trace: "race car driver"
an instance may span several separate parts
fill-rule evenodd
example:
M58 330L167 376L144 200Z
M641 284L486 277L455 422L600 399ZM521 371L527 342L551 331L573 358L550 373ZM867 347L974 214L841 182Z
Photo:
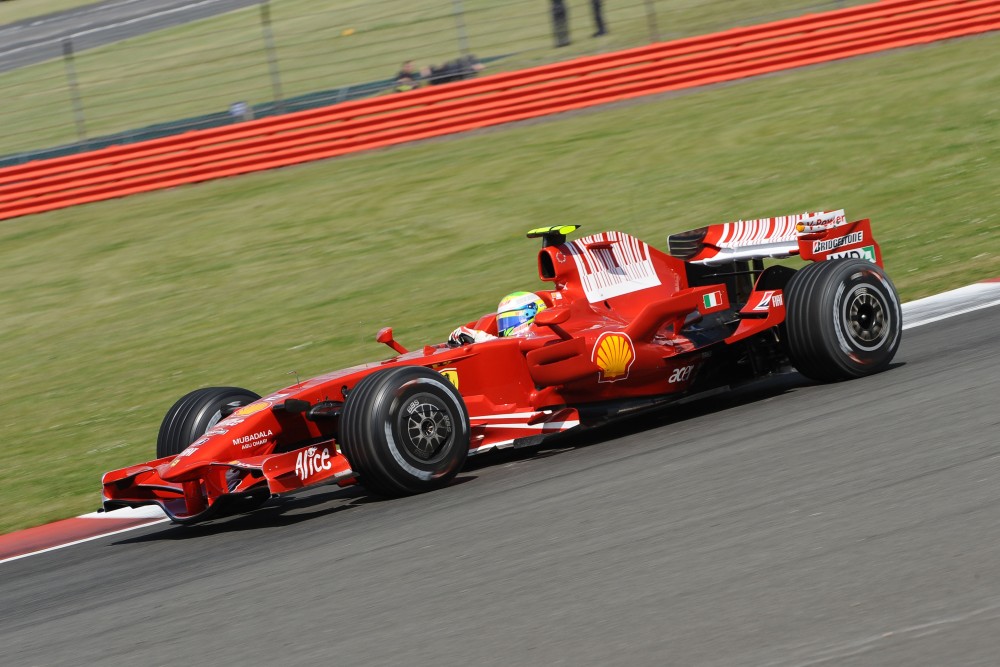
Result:
M464 326L460 326L449 335L449 343L463 345L491 340L500 337L518 337L526 335L537 313L547 307L544 301L535 293L523 291L518 291L507 295L499 302L496 319L498 335L495 336L485 331Z

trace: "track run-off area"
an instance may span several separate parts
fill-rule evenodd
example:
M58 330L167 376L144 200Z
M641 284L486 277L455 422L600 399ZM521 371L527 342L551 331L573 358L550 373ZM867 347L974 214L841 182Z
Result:
M560 664L906 665L991 664L1000 649L995 633L1000 623L1000 446L995 398L1000 390L1000 358L995 354L1000 320L1000 283L988 282L906 305L904 340L892 368L876 376L837 384L815 384L792 372L725 395L564 439L531 457L500 453L473 460L452 486L439 492L391 501L370 500L361 489L328 487L273 502L251 514L191 527L156 524L0 563L0 650L4 664L172 664L190 662L312 664L318 661L362 661L366 664Z

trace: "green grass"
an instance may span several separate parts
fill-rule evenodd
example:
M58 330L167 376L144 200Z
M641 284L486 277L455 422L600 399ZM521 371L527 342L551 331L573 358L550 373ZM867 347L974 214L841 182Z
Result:
M225 110L235 101L268 102L275 99L257 7L250 8L76 54L75 66L87 137L93 137ZM273 29L283 97L392 78L404 59L413 59L418 66L441 63L460 54L452 0L387 0L360 4L355 0L316 3L311 0L271 0ZM563 49L553 48L547 2L536 0L462 0L468 48L480 56L507 56L490 68L508 70L650 42L645 0L606 3L610 37L591 39L593 29L587 0L569 0L573 45ZM0 75L0 155L70 143L78 139L65 64L55 61ZM860 0L775 0L764 10L752 0L689 0L682 2L656 2L660 38L674 38L841 5L858 4Z
M152 458L159 419L175 399L196 386L234 384L266 393L291 383L291 369L304 376L388 355L372 338L379 327L391 324L405 346L442 340L455 325L490 309L506 290L535 288L535 242L522 238L527 229L550 222L578 222L587 231L620 228L661 247L670 232L733 219L844 206L853 217L871 216L890 274L907 300L1000 274L1000 214L992 203L1000 186L1000 71L992 66L1000 43L996 34L806 69L640 103L23 218L0 223L0 345L5 377L0 400L0 532L96 509L101 472Z

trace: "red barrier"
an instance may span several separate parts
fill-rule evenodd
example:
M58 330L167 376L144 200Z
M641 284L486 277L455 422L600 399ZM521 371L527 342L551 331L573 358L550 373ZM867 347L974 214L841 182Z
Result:
M1000 7L996 0L888 0L881 2L585 58L369 100L363 100L76 155L34 162L0 170L0 219L186 184L295 164L668 91L704 85L885 50L1000 29Z
M438 96L417 100L412 96L432 92L447 93L442 97L456 97L455 93L481 93L514 81L533 83L546 80L550 75L573 76L582 73L587 65L599 66L610 63L629 64L633 61L646 61L647 57L665 47L674 47L678 51L694 52L702 49L705 44L722 47L752 42L751 36L765 37L764 29L771 28L776 31L802 32L801 27L804 22L816 21L814 16L808 15L765 25L734 29L720 33L634 48L626 51L582 58L576 60L537 67L530 70L496 75L474 82L466 82L460 92L455 86L411 92L404 100L402 96L349 102L330 107L309 110L274 118L263 119L239 125L255 135L271 127L279 129L287 123L308 124L321 119L335 120L341 117L358 117L362 115L359 110L371 113L397 110L399 107L438 102ZM178 137L185 138L194 135L207 142L217 141L222 136L239 138L232 126L211 129L144 142L142 146L155 150L178 143ZM108 147L80 156L67 156L44 161L46 165L57 167L76 162L82 157L91 156L96 160L129 155L134 146L125 145ZM907 5L913 0L896 0L896 2L869 5L831 12L822 16L848 16L856 18L879 15L892 9L894 5ZM32 165L20 165L3 170L4 180L16 180L17 175L32 171ZM489 80L489 88L478 86L480 82ZM938 0L935 4L948 4L954 0Z
M242 132L232 126L212 129L154 140L140 144L153 152L160 152L168 147L185 148L197 143L218 143L223 137L229 140L275 132L294 126L307 126L378 113L393 112L405 107L424 106L455 98L463 98L508 87L550 82L555 79L568 78L584 75L594 70L615 68L686 53L703 53L761 41L772 36L803 33L803 24L809 24L811 32L849 18L858 21L886 16L911 7L913 0L896 1L845 9L818 16L799 17L761 26L735 29L721 33L635 48L627 51L596 56L534 68L530 70L497 75L458 86L426 89L403 96L357 101L325 108L305 111L276 118L263 119L240 125ZM133 157L135 146L114 146L80 156L70 156L44 161L53 169L60 169L68 163L77 166L81 159L92 155L92 162L98 163L119 156ZM16 180L33 170L29 164L7 169L0 173L0 183ZM927 6L946 5L954 0L938 0L922 3Z

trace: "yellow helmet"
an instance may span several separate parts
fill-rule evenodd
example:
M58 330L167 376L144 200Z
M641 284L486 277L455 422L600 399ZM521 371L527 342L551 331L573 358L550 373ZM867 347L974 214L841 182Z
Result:
M500 302L497 309L497 323L498 335L502 337L509 336L516 336L524 333L533 321L537 312L546 308L544 301L533 292L518 291L507 295Z

